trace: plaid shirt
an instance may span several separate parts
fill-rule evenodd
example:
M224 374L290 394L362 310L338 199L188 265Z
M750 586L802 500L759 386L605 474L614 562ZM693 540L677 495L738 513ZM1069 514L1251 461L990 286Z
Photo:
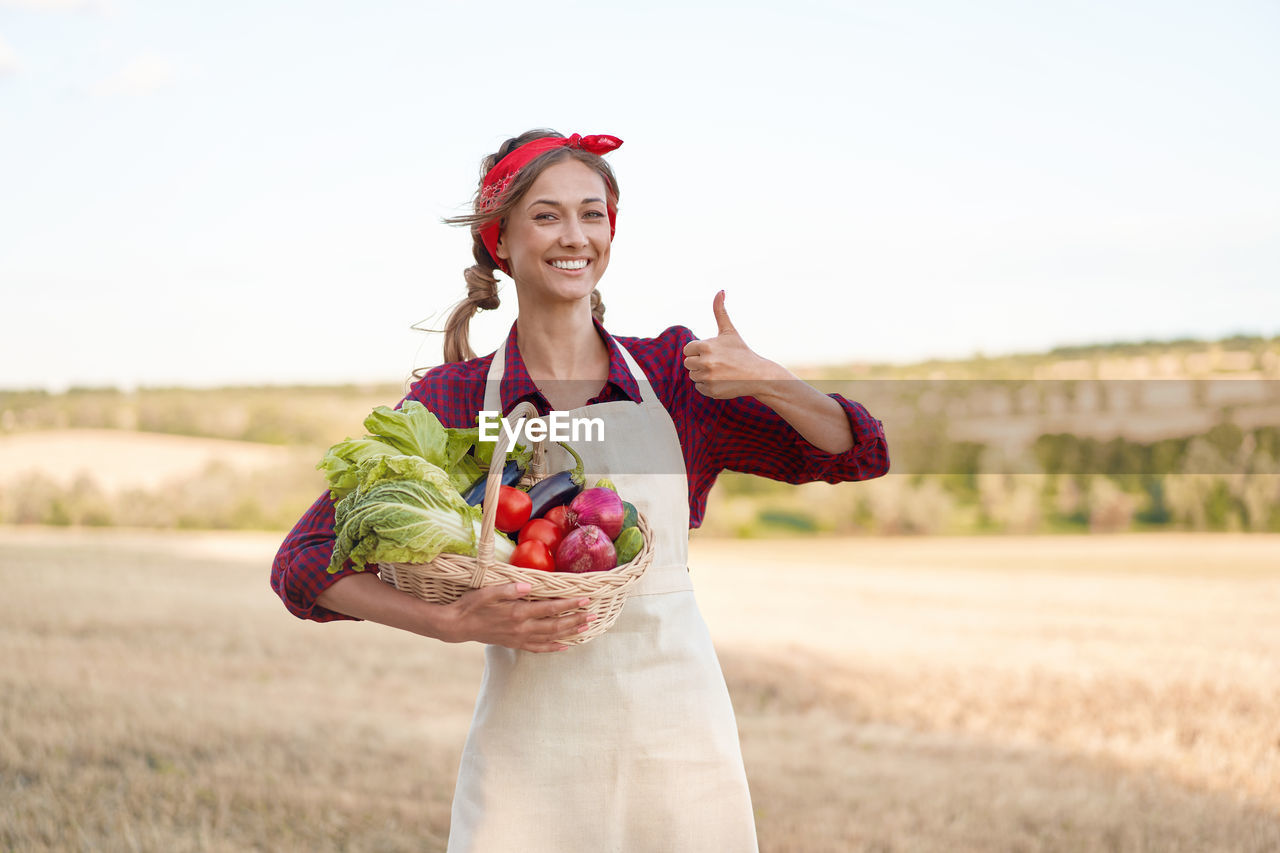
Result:
M588 404L616 401L641 402L641 391L620 353L618 343L623 342L652 384L653 390L673 420L683 452L689 491L689 527L700 526L708 495L720 470L751 473L792 484L820 480L831 483L868 479L884 475L890 467L882 423L871 416L863 406L832 393L847 414L854 438L853 448L837 455L814 448L777 414L751 396L720 401L702 395L694 387L683 366L685 345L696 338L687 327L671 327L656 338L611 337L598 322L596 329L609 348L609 376L603 388ZM327 491L312 505L285 539L274 561L271 583L291 613L301 618L323 621L351 618L315 604L316 597L333 582L354 572L349 565L333 575L327 572L333 546L334 510ZM485 386L493 354L433 368L414 384L405 399L420 401L447 427L472 427L484 403ZM500 400L504 414L522 400L530 399L544 416L551 409L529 374L517 348L514 323L505 346L505 370L500 386Z

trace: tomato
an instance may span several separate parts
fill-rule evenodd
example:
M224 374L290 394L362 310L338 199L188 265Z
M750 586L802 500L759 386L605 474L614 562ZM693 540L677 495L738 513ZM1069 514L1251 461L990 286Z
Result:
M520 543L516 548L510 560L511 565L545 571L555 571L555 564L551 552L543 542L531 539Z
M515 488L504 485L500 487L495 516L495 527L505 533L513 533L519 530L529 519L532 507L532 502L528 494Z
M552 522L545 518L530 519L519 531L518 542L523 542L533 540L543 542L553 554L563 537L565 533Z
M547 511L542 517L556 526L560 532L561 538L565 535L572 529L574 525L570 524L567 517L568 507L561 505L553 508Z

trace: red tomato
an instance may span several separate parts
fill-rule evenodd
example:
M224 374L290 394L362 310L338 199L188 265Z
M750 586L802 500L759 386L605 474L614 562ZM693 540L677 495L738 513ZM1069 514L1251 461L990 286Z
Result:
M568 507L561 505L548 510L542 517L556 526L559 530L562 538L572 529L573 525L570 524L567 517Z
M543 542L553 554L563 537L565 533L552 522L545 518L539 518L528 521L519 532L518 541L522 543L526 541L534 540Z
M529 540L520 543L516 548L510 560L511 565L551 572L555 570L554 561L551 552L543 542L536 540Z
M505 533L513 533L519 530L528 520L531 513L532 503L527 493L506 485L500 487L495 517L495 527Z

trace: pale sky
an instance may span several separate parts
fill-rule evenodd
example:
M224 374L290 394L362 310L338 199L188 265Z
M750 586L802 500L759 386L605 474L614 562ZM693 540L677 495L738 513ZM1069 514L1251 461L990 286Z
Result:
M409 326L442 315L465 292L461 272L471 262L469 236L438 221L467 208L482 158L506 138L533 127L620 136L626 144L611 157L623 189L617 237L602 288L612 332L650 336L676 323L713 336L712 295L724 287L730 316L756 351L790 366L850 360L891 361L1023 351L1096 341L1280 333L1280 5L1273 2L932 2L536 3L132 2L128 0L0 0L0 388L400 381L416 366L439 363L440 341ZM514 319L513 292L499 310L472 323L476 350L494 350Z

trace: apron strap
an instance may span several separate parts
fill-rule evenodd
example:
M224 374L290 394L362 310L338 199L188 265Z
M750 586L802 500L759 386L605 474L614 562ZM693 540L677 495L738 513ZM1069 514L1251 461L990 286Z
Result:
M495 351L487 376L485 387L483 409L487 411L501 411L501 401L500 388L505 366L505 343Z
M642 402L646 404L660 404L651 384L646 374L640 367L627 347L614 339L620 350L631 374L632 378L636 381L642 396Z

